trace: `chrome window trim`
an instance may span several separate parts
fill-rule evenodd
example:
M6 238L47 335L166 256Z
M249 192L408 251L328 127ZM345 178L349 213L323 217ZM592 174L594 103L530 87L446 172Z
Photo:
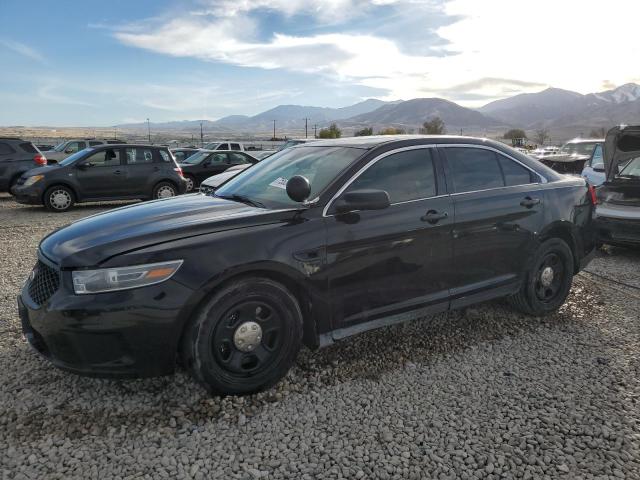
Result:
M437 147L448 148L454 147L469 148L475 148L493 151L494 153L502 155L506 157L520 165L531 172L538 177L540 181L533 183L518 185L516 186L529 185L534 185L540 183L544 184L549 183L547 179L530 167L517 159L508 154L503 152L500 150L490 146L485 145L467 144L438 144ZM507 188L508 186L502 187L495 187L485 190L490 190L500 188ZM470 192L451 193L454 195L464 193L472 193ZM486 191L484 190L477 190L480 191Z
M335 216L326 214L333 203L357 178L378 161L391 155L405 151L436 148L437 144L430 144L424 145L416 145L403 147L385 152L372 159L354 174L332 197L327 203L323 209L322 216L324 217ZM424 200L430 198L436 198L449 195L438 195L430 197L409 200L390 204L390 205L394 205ZM436 175L436 182L437 180L437 173L433 170Z

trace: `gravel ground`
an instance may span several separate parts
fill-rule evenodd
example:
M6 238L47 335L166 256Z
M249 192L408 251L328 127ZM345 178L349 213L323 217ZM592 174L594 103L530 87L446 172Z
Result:
M184 374L148 380L120 381L83 378L59 371L33 353L20 334L14 299L26 274L34 262L37 242L49 231L74 219L105 210L105 205L82 206L66 214L49 214L38 208L17 206L8 197L0 197L0 241L3 259L0 286L0 474L3 479L46 478L195 478L388 478L408 479L419 478L640 478L640 291L585 272L576 277L569 301L557 315L540 320L518 315L500 301L371 332L318 352L303 351L288 377L272 391L244 398L211 398ZM590 272L639 286L640 251L607 248L589 267Z

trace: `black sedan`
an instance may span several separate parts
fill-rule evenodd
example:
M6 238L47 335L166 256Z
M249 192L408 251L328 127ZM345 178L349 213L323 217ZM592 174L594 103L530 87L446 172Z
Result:
M47 236L39 246L37 263L26 282L18 301L25 336L35 349L60 368L82 374L119 377L159 375L173 371L177 360L214 394L244 394L268 388L282 378L294 362L302 344L315 349L366 330L506 296L514 307L528 315L543 315L557 310L566 299L574 276L589 259L594 248L592 226L593 196L582 178L559 175L538 162L498 142L462 137L386 136L331 140L293 147L268 158L224 184L214 195L192 195L121 208L80 220Z
M239 165L255 164L259 161L250 155L243 152L233 151L222 151L200 150L180 163L184 176L187 181L187 193L199 187L200 183L211 176L221 173L232 166Z

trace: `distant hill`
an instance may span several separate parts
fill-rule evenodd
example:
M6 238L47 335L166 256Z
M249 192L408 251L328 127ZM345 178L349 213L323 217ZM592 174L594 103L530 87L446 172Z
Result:
M463 107L453 102L438 98L418 98L393 104L385 105L373 111L352 117L345 121L349 123L379 126L407 126L416 127L435 117L440 117L447 127L453 128L470 127L490 127L500 125L500 122L477 111Z

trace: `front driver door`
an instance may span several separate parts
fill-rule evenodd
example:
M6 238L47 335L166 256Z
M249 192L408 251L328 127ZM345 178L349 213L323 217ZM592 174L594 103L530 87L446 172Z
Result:
M120 148L102 149L77 163L77 177L79 181L82 198L102 198L119 197L126 194L127 188L127 172L125 163L122 159L122 150Z
M379 157L347 187L345 191L365 189L385 190L389 194L391 206L385 210L355 212L339 215L329 206L325 220L327 231L327 272L332 301L332 320L334 330L353 326L363 322L377 319L384 323L407 319L406 315L418 312L422 315L447 309L452 258L451 232L453 213L434 148L421 147L393 151ZM334 332L334 338L340 338L340 332Z
M194 171L198 184L210 177L223 172L230 166L227 153L221 152L219 153L213 153L207 158L201 162L197 169Z

